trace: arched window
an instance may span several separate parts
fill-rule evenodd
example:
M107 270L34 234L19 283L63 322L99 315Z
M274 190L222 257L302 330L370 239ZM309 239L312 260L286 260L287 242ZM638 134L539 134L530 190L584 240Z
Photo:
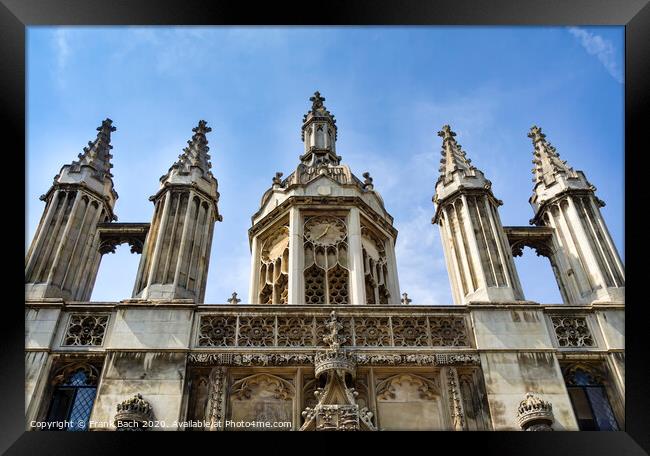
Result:
M580 430L605 430L618 431L619 427L606 390L606 380L599 370L590 366L578 365L570 365L563 370L569 394Z
M83 431L88 430L89 420L96 395L97 383L99 377L97 369L93 366L85 363L66 366L59 370L58 374L54 376L52 395L46 419L51 424L48 430L69 431Z

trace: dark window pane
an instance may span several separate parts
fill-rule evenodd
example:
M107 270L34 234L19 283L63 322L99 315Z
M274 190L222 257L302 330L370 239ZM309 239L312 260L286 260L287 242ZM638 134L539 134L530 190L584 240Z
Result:
M586 372L580 369L575 372L574 377L574 381L576 385L583 386L588 386L592 384L592 379L590 375Z
M568 390L578 422L579 428L581 430L596 430L598 429L596 421L593 415L592 409L590 405L589 400L585 392L583 387L569 387Z
M618 426L616 421L605 391L603 387L590 387L585 389L592 407L598 426L599 430L618 430Z
M68 388L59 388L54 392L47 418L48 422L62 423L57 427L51 427L50 430L65 430L65 426L63 423L67 420L74 398L74 389Z

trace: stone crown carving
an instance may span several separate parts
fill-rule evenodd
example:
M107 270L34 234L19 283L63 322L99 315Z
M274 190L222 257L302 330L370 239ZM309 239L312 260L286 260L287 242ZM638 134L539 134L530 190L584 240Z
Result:
M115 425L119 430L124 428L132 430L135 429L143 429L147 427L147 423L153 418L153 410L150 403L143 399L142 395L138 393L131 398L125 400L117 405L117 412L114 419Z
M518 423L523 429L527 429L537 424L543 424L549 427L554 421L552 406L550 402L546 401L532 393L526 393L526 397L520 403L518 409Z

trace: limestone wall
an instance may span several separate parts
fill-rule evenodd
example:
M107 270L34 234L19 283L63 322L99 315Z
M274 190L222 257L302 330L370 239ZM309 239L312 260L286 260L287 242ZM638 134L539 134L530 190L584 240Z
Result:
M479 309L470 306L477 348L480 353L482 369L484 373L486 389L492 423L495 430L521 430L517 420L517 408L527 392L536 393L552 404L555 418L554 429L561 430L577 430L577 425L556 355L555 348L548 329L543 308L534 306L514 306L510 309L494 307Z
M180 414L183 396L186 357L186 353L144 352L111 352L107 356L91 417L91 430L114 430L113 423L117 404L139 393L152 405L154 412L154 418L160 425L151 430L175 430L179 427L173 423L181 419Z

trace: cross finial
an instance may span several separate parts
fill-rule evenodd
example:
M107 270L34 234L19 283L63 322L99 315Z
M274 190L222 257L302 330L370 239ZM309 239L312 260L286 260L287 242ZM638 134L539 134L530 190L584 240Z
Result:
M199 134L203 134L208 133L212 131L211 127L207 127L207 122L204 120L200 120L197 127L193 128L192 131Z
M241 299L238 299L237 294L236 292L233 292L232 295L227 301L229 304L234 305L238 304L240 301L241 303Z
M114 122L109 118L105 118L107 119L103 120L101 126L97 127L97 131L108 131L112 132L116 131L116 127L112 126L112 122Z
M542 131L540 127L533 125L530 130L530 131L527 136L533 140L533 144L535 144L540 141L544 140L546 136Z
M442 130L438 132L438 136L443 137L443 141L446 141L452 139L455 135L456 137L456 133L452 131L450 125L446 124L447 125L443 125Z
M324 107L323 102L324 100L325 102L325 98L321 96L320 92L316 91L312 97L308 100L312 101L312 110L316 110Z
M412 300L408 298L408 295L405 291L402 295L401 303L404 305L409 305L412 301Z

